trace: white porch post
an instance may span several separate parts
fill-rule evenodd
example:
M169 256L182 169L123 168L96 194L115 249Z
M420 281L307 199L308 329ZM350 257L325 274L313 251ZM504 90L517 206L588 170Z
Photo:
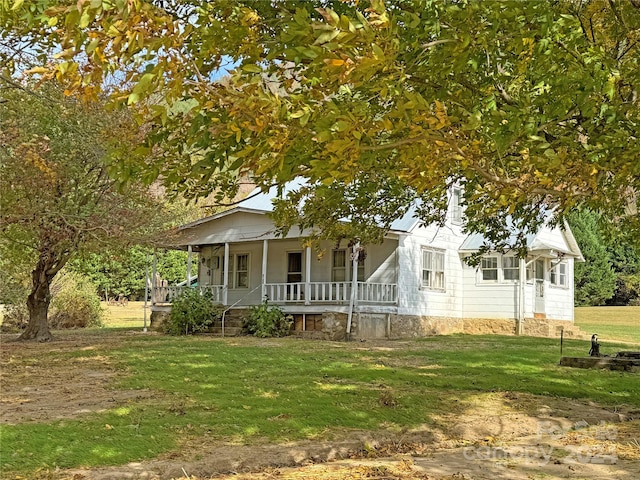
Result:
M192 256L193 254L192 245L188 245L187 271L186 273L187 281L187 287L191 287L191 278Z
M262 291L261 296L263 301L267 298L267 275L268 253L268 241L266 238L263 242L262 265L261 279L262 287Z
M526 274L526 259L522 257L519 261L519 271L518 310L517 333L520 336L523 332L523 326L525 314L525 304L524 306L525 298Z
M311 247L307 246L305 252L306 269L305 276L305 305L309 305L311 298L311 284L310 286L311 278Z
M229 269L230 265L229 260L229 243L225 241L224 248L224 260L223 283L223 304L228 306L228 296L229 274Z
M152 305L156 305L157 287L158 287L157 282L157 253L154 249L153 259L152 272L152 281L151 279L152 286L151 301Z
M351 280L352 286L346 331L348 341L350 338L351 328L354 306L356 305L357 297L357 271L358 267L359 249L360 245L358 241L355 245L353 249L352 270L352 276Z

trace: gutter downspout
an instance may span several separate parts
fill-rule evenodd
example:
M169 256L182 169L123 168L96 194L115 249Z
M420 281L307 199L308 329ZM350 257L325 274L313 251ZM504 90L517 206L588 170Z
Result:
M350 299L349 309L346 330L346 336L348 342L351 338L351 327L354 307L355 305L357 293L357 270L358 266L359 250L360 245L359 242L354 245L354 252L352 262L352 289Z

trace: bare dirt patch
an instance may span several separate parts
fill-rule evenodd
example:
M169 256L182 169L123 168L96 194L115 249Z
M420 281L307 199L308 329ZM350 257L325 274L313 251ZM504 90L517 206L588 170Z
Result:
M593 403L507 392L485 393L453 403L449 412L435 419L433 424L410 430L370 432L347 430L335 433L330 440L280 444L242 445L221 443L203 437L183 438L179 449L151 460L112 467L43 472L39 478L53 480L188 479L364 479L515 479L607 479L634 480L640 477L640 410L628 408L609 409ZM112 388L113 383L122 372L100 353L109 343L119 343L128 333L101 335L64 333L48 346L10 343L4 336L1 347L0 420L4 424L49 421L61 418L71 418L116 407L133 399L144 399L157 395L150 391L130 391ZM68 353L80 351L83 355L69 357ZM398 342L392 348L403 348Z
M75 418L81 415L98 412L117 407L129 401L152 397L154 393L150 391L113 389L111 385L120 372L110 363L108 358L98 353L98 347L107 342L117 342L119 337L115 334L108 339L104 336L79 335L74 333L60 334L55 341L43 348L43 345L13 342L11 336L2 335L0 362L0 424L13 424L29 422L39 422ZM75 358L58 355L73 351L82 351L89 354Z

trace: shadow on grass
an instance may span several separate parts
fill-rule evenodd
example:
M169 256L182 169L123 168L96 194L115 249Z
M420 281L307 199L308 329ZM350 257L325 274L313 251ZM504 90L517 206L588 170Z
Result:
M640 408L640 381L631 381L628 373L559 368L559 341L526 337L467 336L438 337L410 342L386 342L383 349L375 345L314 342L292 339L270 340L132 336L102 347L101 355L126 368L127 374L118 381L118 388L149 389L162 393L158 399L135 402L88 418L43 424L25 424L2 427L3 450L13 452L4 464L7 471L29 472L39 468L109 465L149 458L178 447L181 440L197 437L241 443L282 442L309 439L327 439L347 429L373 431L383 429L398 432L434 423L434 418L453 409L454 401L464 401L485 392L514 392L588 400L607 405L629 404ZM588 342L566 341L564 355L584 355Z

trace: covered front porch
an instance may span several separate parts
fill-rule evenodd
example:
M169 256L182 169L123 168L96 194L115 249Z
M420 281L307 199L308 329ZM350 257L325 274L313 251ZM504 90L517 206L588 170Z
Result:
M312 307L338 306L342 307L369 306L396 306L398 301L398 268L397 255L398 239L386 238L382 244L362 248L358 245L346 246L325 242L314 248L309 246L303 247L299 238L278 239L272 238L259 241L245 241L198 245L187 245L189 256L188 267L195 263L197 267L187 268L187 281L179 285L166 285L153 274L152 291L152 309L166 309L184 289L196 288L203 292L210 292L213 300L230 308L256 305L266 300L270 303L282 306L287 312L304 311Z

